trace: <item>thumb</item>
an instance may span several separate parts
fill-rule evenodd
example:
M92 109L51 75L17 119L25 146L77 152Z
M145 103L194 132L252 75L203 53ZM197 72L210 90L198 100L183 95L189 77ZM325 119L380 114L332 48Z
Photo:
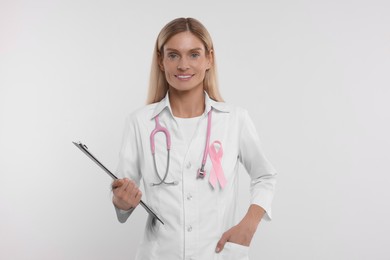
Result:
M227 232L225 232L222 236L218 242L215 250L217 254L223 250L224 246L228 240L229 236Z
M113 190L122 186L123 185L123 181L122 179L118 179L114 181L111 186L112 186L112 190Z

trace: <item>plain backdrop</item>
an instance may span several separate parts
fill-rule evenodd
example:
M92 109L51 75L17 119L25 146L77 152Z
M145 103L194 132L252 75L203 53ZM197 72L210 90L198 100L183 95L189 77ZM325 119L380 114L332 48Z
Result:
M386 0L291 1L285 0L261 1L207 1L35 0L0 0L0 259L132 259L142 236L146 212L139 207L125 225L118 223L111 201L110 179L70 142L82 140L107 167L115 171L126 114L144 105L146 94L153 47L158 33L167 22L178 17L194 17L203 22L213 37L219 73L221 91L225 101L248 109L260 135L264 151L279 173L273 208L274 221L261 223L252 243L250 251L251 259L298 259L302 260L343 259L390 259L389 239L390 127L390 3ZM244 215L249 203L248 180L245 171L240 169L240 205L237 212L237 221Z

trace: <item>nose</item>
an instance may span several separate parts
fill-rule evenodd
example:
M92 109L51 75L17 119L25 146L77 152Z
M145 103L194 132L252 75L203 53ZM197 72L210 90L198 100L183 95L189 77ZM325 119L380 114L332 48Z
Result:
M187 59L185 58L181 58L179 61L178 66L177 64L177 69L183 71L187 70L188 68L189 70L189 65Z

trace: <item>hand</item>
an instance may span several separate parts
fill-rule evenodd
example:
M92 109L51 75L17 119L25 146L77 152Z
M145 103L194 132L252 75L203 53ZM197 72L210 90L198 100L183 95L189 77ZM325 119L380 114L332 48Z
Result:
M125 210L130 210L131 208L135 208L139 203L141 199L142 195L142 193L137 186L134 181L132 181L126 178L122 179L115 180L112 184L113 196L113 197L112 201L115 206L120 209Z
M230 241L229 242L245 246L249 246L254 235L257 229L257 227L261 219L265 212L260 206L255 205L251 205L247 213L240 223L226 231L218 242L216 248L216 252L218 253L222 251L226 243L226 242Z
M256 228L252 228L247 224L242 222L228 230L223 234L221 238L217 244L216 251L218 253L224 249L225 243L229 241L229 242L245 246L249 246L256 230Z

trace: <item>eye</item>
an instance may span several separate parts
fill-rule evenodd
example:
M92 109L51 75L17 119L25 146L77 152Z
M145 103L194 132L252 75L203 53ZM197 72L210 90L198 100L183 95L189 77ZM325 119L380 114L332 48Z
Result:
M179 55L175 53L168 53L167 55L168 59L173 60L177 59L178 57L179 59Z
M201 56L200 55L199 53L191 53L190 57L193 59L195 59Z

